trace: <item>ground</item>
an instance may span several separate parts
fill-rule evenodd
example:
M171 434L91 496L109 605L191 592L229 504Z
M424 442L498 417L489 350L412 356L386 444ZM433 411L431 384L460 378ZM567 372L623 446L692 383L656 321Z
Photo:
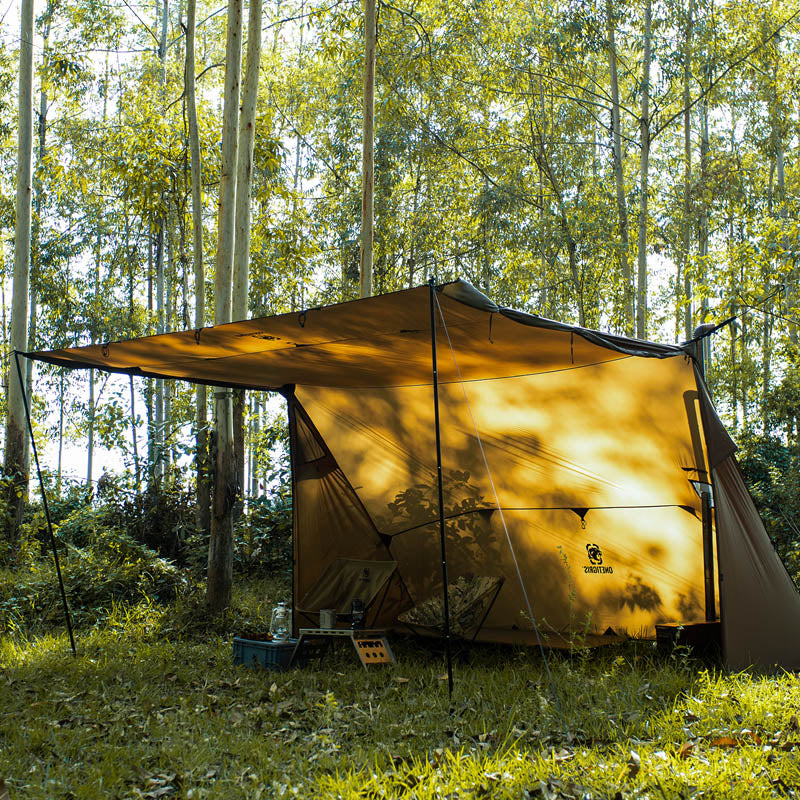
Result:
M557 703L540 654L532 649L482 647L461 653L455 664L455 692L449 699L442 655L412 639L392 638L398 665L365 671L345 645L322 662L281 674L232 666L232 628L256 621L272 601L261 586L241 586L234 611L223 620L203 621L198 604L117 606L103 622L77 632L78 657L72 657L65 634L5 638L0 646L0 772L12 800L23 798L421 798L760 798L800 796L800 680L793 674L768 675L728 674L681 651L659 656L650 642L575 654L550 653L549 662Z

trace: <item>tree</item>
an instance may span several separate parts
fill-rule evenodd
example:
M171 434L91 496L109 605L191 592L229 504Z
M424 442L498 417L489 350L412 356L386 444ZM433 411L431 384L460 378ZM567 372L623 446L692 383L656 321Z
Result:
M231 0L228 7L222 145L218 221L218 238L215 281L215 324L230 322L232 311L231 302L234 252L236 177L238 145L238 117L241 65L242 0ZM214 491L208 561L207 605L211 611L220 611L230 604L232 579L233 543L232 512L237 492L233 446L232 394L230 390L219 389L214 392L215 402L215 426Z
M18 136L16 190L16 210L12 307L9 344L11 352L26 350L28 313L31 233L33 94L33 0L22 0L21 9L18 114ZM6 509L4 522L4 537L11 548L15 548L23 509L23 490L27 483L24 440L26 433L24 386L16 373L16 364L13 356L9 362L6 384L8 393L7 405L4 474L6 478Z

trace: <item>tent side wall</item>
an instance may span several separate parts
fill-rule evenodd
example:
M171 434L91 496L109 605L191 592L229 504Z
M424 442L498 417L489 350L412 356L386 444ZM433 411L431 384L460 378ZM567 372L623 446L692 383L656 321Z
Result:
M736 670L754 666L767 669L779 666L788 669L800 669L800 597L787 571L774 549L753 502L735 458L729 456L717 465L714 471L720 572L720 589L725 661L728 667Z

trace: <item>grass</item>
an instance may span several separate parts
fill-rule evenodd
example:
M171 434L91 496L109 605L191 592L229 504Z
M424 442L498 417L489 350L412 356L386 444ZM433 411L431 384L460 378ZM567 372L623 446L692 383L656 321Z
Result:
M552 654L551 666L564 718L557 711L536 650L480 647L458 659L452 704L448 697L442 658L415 641L391 638L398 665L365 671L343 645L324 663L280 674L232 666L231 632L257 625L280 594L280 587L251 584L239 588L233 612L220 620L203 620L198 602L115 607L104 622L78 632L78 658L72 658L65 634L42 634L36 638L5 637L0 646L0 771L12 798L410 798L515 798L768 798L800 795L800 680L790 673L776 676L727 675L701 666L681 654L661 659L643 642L574 657Z

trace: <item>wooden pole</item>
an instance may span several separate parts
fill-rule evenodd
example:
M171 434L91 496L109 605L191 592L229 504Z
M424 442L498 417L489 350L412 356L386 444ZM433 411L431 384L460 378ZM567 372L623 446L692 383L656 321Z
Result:
M364 0L365 48L365 56L363 76L363 118L362 141L362 222L360 256L360 297L368 297L373 295L373 232L374 198L374 104L376 29L376 0Z

